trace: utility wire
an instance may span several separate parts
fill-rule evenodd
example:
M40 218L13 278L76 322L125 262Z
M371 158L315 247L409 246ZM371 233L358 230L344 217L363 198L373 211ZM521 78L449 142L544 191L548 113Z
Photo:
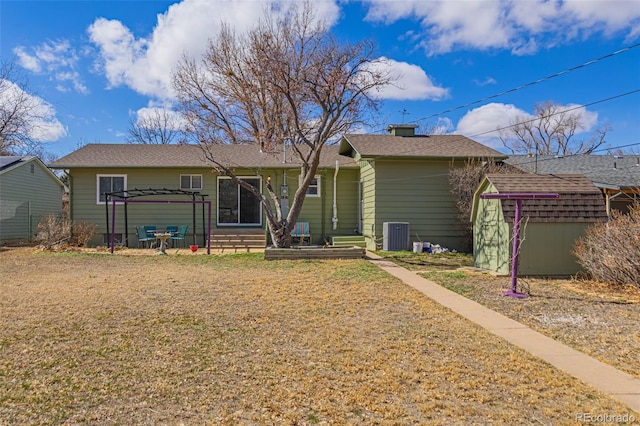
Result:
M640 89L636 89L631 91L616 95L603 99L598 100L593 102L558 111L554 113L546 115L542 117L535 117L529 120L522 121L510 125L479 133L469 136L469 138L473 138L479 136L507 129L521 125L533 122L552 117L553 116L566 113L572 111L594 105L612 100L640 92Z
M421 118L414 120L413 123L415 123L449 113L464 108L506 95L549 80L569 73L576 70L583 68L628 51L640 47L640 43L635 44L618 50L575 66L545 77L540 78L536 80L499 93L455 107ZM382 128L379 132L385 131Z

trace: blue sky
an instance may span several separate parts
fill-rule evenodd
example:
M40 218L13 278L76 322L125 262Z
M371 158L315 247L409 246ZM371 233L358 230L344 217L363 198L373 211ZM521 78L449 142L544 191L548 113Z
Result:
M606 146L613 148L633 144L640 149L640 92L624 94L640 90L640 1L634 0L476 0L386 0L340 1L323 0L314 2L320 14L339 38L356 42L367 37L375 41L379 55L387 58L402 78L398 83L402 88L383 91L384 104L376 123L362 131L382 132L389 123L413 123L422 126L440 126L444 132L462 134L501 150L501 144L490 131L507 125L517 116L532 113L535 104L551 100L565 107L585 106L579 109L586 127L577 137L587 137L596 127L610 126ZM61 157L87 143L125 143L129 122L150 109L174 107L170 81L171 69L184 51L196 56L202 52L208 39L216 35L223 20L241 31L253 25L262 13L267 0L241 1L209 0L160 1L55 1L1 0L0 5L0 55L3 60L15 60L28 80L30 93L40 101L47 118L32 136L44 141L46 151ZM632 46L632 48L553 78L545 78ZM294 0L282 0L274 10L284 11Z

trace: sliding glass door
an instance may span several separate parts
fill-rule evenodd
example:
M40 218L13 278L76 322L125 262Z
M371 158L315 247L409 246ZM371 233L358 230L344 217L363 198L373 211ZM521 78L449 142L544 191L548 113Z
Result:
M257 225L261 225L261 210L259 202L250 192L233 182L230 178L224 177L218 177L218 225L240 225L244 226ZM243 177L242 180L261 190L261 179L254 177Z

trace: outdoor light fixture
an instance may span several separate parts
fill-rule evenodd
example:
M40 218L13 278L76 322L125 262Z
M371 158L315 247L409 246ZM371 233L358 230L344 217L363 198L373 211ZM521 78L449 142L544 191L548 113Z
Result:
M282 184L281 187L281 196L288 196L288 185L284 184Z

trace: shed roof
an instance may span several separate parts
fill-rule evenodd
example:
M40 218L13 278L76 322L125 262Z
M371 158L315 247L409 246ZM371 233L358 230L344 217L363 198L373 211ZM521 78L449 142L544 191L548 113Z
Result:
M555 175L513 174L488 174L480 188L486 190L490 188L489 183L499 194L520 193L558 193L561 197L557 199L531 199L522 201L522 214L531 222L593 222L607 219L605 201L601 192L586 176L577 174ZM515 200L500 200L504 218L508 222L513 222L515 214Z
M505 162L530 173L552 174L583 174L599 187L607 187L617 189L640 188L640 156L627 156L623 157L610 155L591 155L575 155L560 157L550 155L538 156L531 156L521 155L509 157Z
M349 156L403 158L403 157L440 158L506 158L506 155L490 148L462 135L428 135L402 136L371 134L348 134L343 137L340 144L340 154Z
M178 144L87 144L79 149L51 163L49 167L62 169L83 167L94 168L115 168L168 167L195 168L212 167L206 159L203 149L198 145ZM253 168L298 168L300 164L298 158L293 156L290 151L286 157L281 151L264 153L260 151L255 145L210 145L211 152L230 166ZM358 167L352 159L339 155L337 146L328 145L323 147L321 155L320 167L334 167L338 160L340 167Z

